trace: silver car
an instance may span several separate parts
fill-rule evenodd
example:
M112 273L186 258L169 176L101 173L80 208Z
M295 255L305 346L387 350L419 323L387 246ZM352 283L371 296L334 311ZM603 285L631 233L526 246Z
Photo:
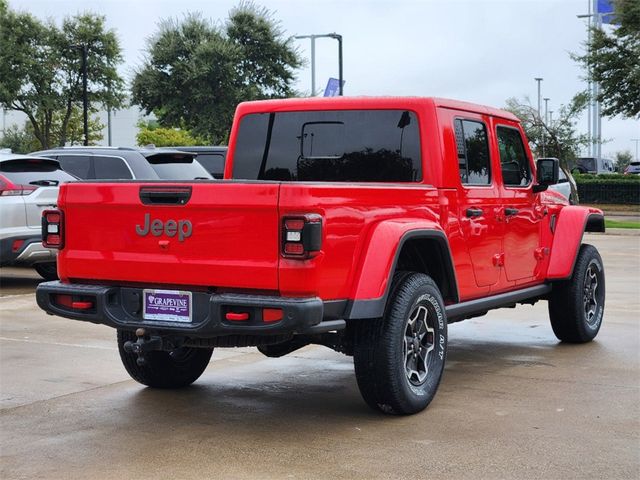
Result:
M57 278L55 251L41 246L41 212L46 209L55 207L58 195L58 187L60 183L77 180L77 178L62 170L57 160L35 156L0 153L0 266L16 266L33 267L44 278L49 280Z
M630 174L640 174L640 161L633 161L625 168L624 173L625 175Z
M559 192L569 200L570 204L575 205L579 203L577 185L575 180L569 171L563 167L560 167L559 174L558 183L549 186L549 189Z

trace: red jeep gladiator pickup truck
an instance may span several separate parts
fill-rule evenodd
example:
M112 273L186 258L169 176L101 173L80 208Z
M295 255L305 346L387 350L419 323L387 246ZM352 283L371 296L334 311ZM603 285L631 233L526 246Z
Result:
M43 213L44 244L58 249L59 281L44 283L37 288L37 304L51 314L115 327L122 364L135 380L151 387L172 388L192 384L206 368L214 347L255 346L268 357L282 356L308 344L320 344L353 356L358 385L367 404L386 413L409 414L423 410L435 396L445 365L448 323L486 314L491 309L547 300L553 333L564 342L592 341L601 326L605 296L603 263L595 247L582 243L584 231L604 231L604 217L600 210L572 206L561 196L545 189L558 179L557 159L544 159L535 164L518 118L504 111L457 101L428 98L317 98L247 102L238 106L232 129L224 180L78 182L61 185L57 209Z

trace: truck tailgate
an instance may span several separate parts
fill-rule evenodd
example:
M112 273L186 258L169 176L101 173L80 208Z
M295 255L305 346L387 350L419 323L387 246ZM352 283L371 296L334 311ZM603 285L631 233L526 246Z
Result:
M66 184L61 187L59 207L64 213L65 244L60 253L60 274L62 279L83 279L158 284L278 290L279 231L278 206L279 185L275 183L241 183L219 182L170 183L80 183Z

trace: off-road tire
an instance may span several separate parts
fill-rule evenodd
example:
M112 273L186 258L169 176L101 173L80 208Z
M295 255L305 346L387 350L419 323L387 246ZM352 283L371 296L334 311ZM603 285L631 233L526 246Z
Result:
M568 280L555 284L551 293L548 304L551 326L557 338L563 342L576 343L584 343L593 340L601 327L604 312L605 296L605 278L602 260L596 248L591 245L583 244L580 248L575 264L572 277Z
M447 320L441 293L432 279L425 274L409 272L399 272L394 277L384 316L378 319L358 320L354 326L354 363L357 382L363 399L372 408L388 414L414 414L426 408L434 397L441 379L445 364L447 341ZM418 340L409 345L407 339L411 338L411 326L424 324L422 314L427 321L423 327L424 335L417 334ZM412 363L411 353L422 348L427 352L425 357L413 361L422 362L422 370L419 363ZM414 365L416 370L409 373Z
M151 351L146 356L146 363L142 366L138 365L136 353L127 353L124 348L125 342L130 341L135 342L137 338L134 332L122 330L117 330L117 336L118 350L124 367L131 377L138 382L150 387L168 389L185 387L197 380L205 370L211 357L214 348L199 348L183 347L170 352L164 351Z
M57 262L48 262L46 263L38 263L33 265L34 268L39 275L44 279L48 281L56 280L59 278L57 272Z

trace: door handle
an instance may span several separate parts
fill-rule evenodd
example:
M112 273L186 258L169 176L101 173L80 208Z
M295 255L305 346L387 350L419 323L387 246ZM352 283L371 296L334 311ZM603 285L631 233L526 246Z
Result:
M504 210L506 216L511 216L515 215L520 211L516 208L508 207Z
M468 208L466 211L466 216L469 218L479 217L483 215L483 210L479 208Z

